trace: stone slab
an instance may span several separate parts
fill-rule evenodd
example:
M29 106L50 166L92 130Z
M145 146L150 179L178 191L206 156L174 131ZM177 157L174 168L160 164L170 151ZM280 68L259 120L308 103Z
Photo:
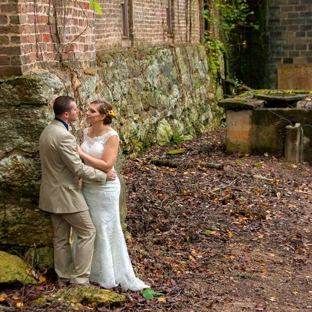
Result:
M296 65L290 64L292 65L282 65L277 68L278 80L278 89L282 89L303 90L310 90L312 85L312 65L305 64L301 65Z

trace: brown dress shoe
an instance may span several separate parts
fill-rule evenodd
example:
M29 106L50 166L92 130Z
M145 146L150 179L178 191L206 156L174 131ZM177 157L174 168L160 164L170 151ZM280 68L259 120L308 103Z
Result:
M73 287L84 287L95 288L97 287L89 283L71 283L69 284Z
M70 282L69 281L65 281L59 280L58 283L59 288L65 288L69 286L70 284Z

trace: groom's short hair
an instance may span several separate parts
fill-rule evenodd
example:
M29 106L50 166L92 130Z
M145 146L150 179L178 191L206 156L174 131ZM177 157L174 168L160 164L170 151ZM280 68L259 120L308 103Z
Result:
M76 101L75 100L75 99L69 96L60 96L56 98L53 105L53 108L55 116L61 116L63 113L68 112L71 110L71 103Z

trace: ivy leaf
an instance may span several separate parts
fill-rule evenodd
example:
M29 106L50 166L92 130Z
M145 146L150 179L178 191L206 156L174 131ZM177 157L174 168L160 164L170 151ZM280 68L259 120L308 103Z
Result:
M254 162L254 167L257 168L262 168L263 167L262 164L263 163L257 162L255 164Z
M90 6L90 8L96 11L96 13L100 14L100 15L102 14L100 4L94 0L89 0Z
M165 294L158 292L156 292L150 288L146 288L148 289L143 290L143 297L146 299L153 299L155 295L156 296L161 296Z
M100 15L102 14L101 8L99 3L98 2L94 2L94 8L96 12Z

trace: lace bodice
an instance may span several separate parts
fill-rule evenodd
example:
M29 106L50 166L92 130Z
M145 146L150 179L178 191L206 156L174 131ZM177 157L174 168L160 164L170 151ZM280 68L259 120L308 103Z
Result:
M95 158L101 159L103 154L104 148L107 140L112 136L116 136L119 138L117 133L115 130L111 130L107 132L102 136L97 136L93 138L89 137L88 134L88 129L84 129L83 133L84 139L84 141L81 146L82 151L86 153Z

